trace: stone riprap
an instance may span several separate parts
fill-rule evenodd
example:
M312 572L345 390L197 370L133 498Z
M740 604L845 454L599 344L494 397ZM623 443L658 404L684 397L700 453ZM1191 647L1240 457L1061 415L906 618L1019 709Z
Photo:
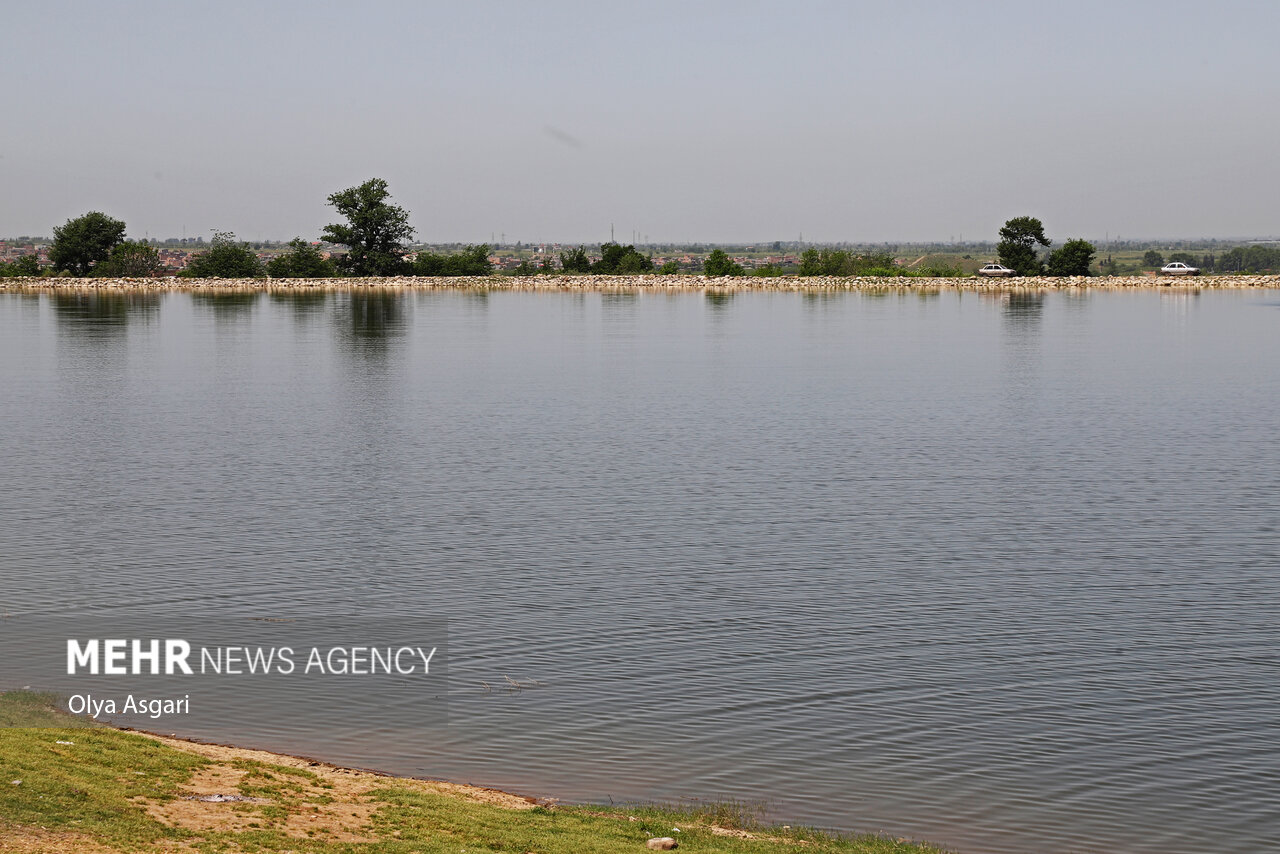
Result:
M1280 289L1280 276L1236 275L1185 277L1136 276L1094 277L1030 277L1010 279L886 277L711 277L691 275L648 275L614 276L591 275L553 276L517 277L404 277L301 279L192 279L175 277L153 278L0 278L0 292L125 291L249 292L254 291L452 290L581 292L785 291L928 291L955 290L1001 292L1013 291L1163 289L1201 290L1220 289Z

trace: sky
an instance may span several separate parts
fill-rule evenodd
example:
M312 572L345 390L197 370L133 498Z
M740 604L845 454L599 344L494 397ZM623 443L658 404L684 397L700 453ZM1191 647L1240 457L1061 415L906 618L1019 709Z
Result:
M67 2L44 0L1 8L0 236L46 235L69 218L97 209L127 221L130 237L206 236L228 230L247 240L313 238L336 217L325 198L374 176L384 178L424 242L601 242L613 231L622 242L885 241L991 240L1010 216L1037 215L1052 238L1280 237L1280 3L1270 0L1189 3L1171 0L1053 3L898 0L894 2L484 2Z

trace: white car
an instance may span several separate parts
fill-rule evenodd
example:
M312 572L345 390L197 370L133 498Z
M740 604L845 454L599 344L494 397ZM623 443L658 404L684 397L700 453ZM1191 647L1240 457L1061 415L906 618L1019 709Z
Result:
M1172 262L1162 267L1160 272L1164 275L1198 275L1200 271L1199 268L1191 267L1181 262Z
M1010 277L1016 275L1016 271L996 263L992 263L984 266L976 271L978 276L993 277Z

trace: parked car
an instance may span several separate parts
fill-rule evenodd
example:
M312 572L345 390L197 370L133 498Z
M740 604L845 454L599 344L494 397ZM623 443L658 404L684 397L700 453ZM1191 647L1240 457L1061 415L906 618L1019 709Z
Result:
M1164 275L1199 275L1200 268L1191 267L1181 262L1172 262L1162 267L1160 272Z
M996 263L990 263L977 270L977 275L988 277L1010 277L1016 275L1016 271Z

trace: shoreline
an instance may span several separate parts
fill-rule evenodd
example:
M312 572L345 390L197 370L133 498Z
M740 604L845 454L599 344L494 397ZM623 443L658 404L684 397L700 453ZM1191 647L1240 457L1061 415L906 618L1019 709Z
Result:
M935 293L946 290L997 293L1105 290L1109 291L1138 290L1181 292L1208 290L1257 290L1280 289L1280 275L1220 275L1189 277L1134 276L1098 277L1030 277L1013 279L894 277L717 277L657 274L624 276L575 275L512 277L394 277L315 279L189 279L178 277L152 278L28 278L0 279L0 293L206 292L211 293L282 292L428 291L593 292L644 292L667 293L690 292L824 292L893 291Z
M398 776L289 754L213 743L69 719L43 695L17 691L0 693L0 766L7 784L0 787L0 851L34 854L122 854L139 850L177 852L208 851L413 854L429 851L591 852L617 854L648 850L650 841L675 837L680 846L713 854L768 854L803 851L813 854L946 854L936 845L883 835L838 833L763 823L754 805L741 803L647 804L562 804L553 798L536 798L489 787L425 778Z

